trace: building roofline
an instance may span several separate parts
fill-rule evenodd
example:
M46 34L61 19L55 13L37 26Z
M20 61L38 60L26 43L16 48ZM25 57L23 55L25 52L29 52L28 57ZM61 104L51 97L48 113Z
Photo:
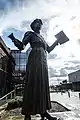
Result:
M0 43L3 48L8 55L10 55L10 51L11 52L6 45L2 39L0 35Z
M75 71L71 73L67 74L70 75L71 75L77 72L80 72L80 70L76 70L78 71Z
M0 44L2 48L5 52L12 60L15 65L15 61L14 58L11 54L11 50L9 50L9 49L4 42L1 37L0 35Z

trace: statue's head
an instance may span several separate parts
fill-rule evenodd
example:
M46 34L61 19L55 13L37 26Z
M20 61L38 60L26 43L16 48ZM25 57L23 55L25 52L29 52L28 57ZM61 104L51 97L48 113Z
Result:
M39 33L43 24L41 19L35 19L31 24L30 26L33 31Z

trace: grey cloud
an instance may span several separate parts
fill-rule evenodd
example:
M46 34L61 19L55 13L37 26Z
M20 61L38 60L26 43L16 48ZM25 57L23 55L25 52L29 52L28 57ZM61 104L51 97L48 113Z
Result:
M80 69L80 61L78 60L73 60L75 61L70 60L66 62L65 61L64 68L65 70L69 70L70 71L71 70L72 71ZM71 63L72 66L70 66Z
M60 76L67 76L67 73L65 69L63 68L61 68L60 71Z
M52 77L66 77L68 75L65 69L63 68L62 68L58 71L61 73L58 74L56 70L57 69L55 69L51 67L49 67L49 75L50 79Z
M48 54L48 59L55 59L57 56L57 54Z
M57 0L46 0L46 2L48 2L52 3L56 1Z
M55 77L57 74L56 69L54 69L51 67L49 67L49 77L52 78L50 77Z
M27 20L23 21L22 20L21 26L20 24L21 28L25 28L30 29L30 27L31 21L25 21Z
M68 63L79 64L80 64L80 61L79 60L75 60L73 61L68 61Z
M50 79L52 77L66 77L68 74L66 70L68 69L66 67L62 68L57 72L55 68L49 67L49 75Z
M72 63L76 64L80 64L80 61L76 60L77 61L72 61Z
M54 30L58 27L60 26L57 24L56 24L53 29Z
M63 69L70 70L76 70L80 69L80 64L75 66L70 67L66 67Z
M75 16L73 16L69 19L72 20L73 20L77 17Z
M0 0L0 10L3 11L4 11L15 8L16 7L24 6L28 6L29 5L37 2L41 0ZM43 0L46 2L47 2L47 0Z
M4 15L7 11L8 12L13 9L17 7L17 8L20 7L27 5L25 6L27 6L33 2L32 0L6 0L8 1L4 0L0 0L0 13L4 13ZM35 0L35 1L36 1L37 0Z
M80 46L80 39L78 39L78 43Z

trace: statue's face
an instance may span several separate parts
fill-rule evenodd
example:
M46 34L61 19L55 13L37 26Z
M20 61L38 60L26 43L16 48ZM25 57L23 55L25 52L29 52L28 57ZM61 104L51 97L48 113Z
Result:
M42 26L41 23L37 22L34 24L34 31L39 32L40 31Z

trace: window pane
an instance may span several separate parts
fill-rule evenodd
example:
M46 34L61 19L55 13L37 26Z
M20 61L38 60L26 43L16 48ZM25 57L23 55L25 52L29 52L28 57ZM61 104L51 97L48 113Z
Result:
M20 59L20 65L26 65L26 59L22 58L24 59Z
M15 59L16 65L19 65L20 63L20 59Z
M20 70L23 71L27 70L26 69L26 66L22 66L24 65L20 66Z
M20 58L24 58L25 60L26 56L26 53L21 53L20 56Z

